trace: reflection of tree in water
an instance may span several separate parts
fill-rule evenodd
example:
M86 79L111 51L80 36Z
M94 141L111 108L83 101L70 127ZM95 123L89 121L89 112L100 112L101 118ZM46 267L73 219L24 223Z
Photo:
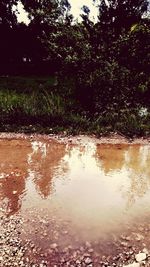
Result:
M106 175L111 172L121 170L125 162L125 154L128 149L128 145L122 145L124 144L119 145L113 144L115 145L109 144L99 144L101 145L97 145L96 152L96 158L100 164L102 169L104 170L104 172Z
M119 171L123 173L125 169L126 171L125 176L126 182L125 186L120 189L124 193L122 193L124 198L127 198L127 209L136 201L136 198L143 197L148 190L150 186L150 146L130 145L110 145L102 144L97 146L96 157L99 162L99 164L106 175L111 175L111 174ZM120 180L124 176L120 176ZM121 183L124 184L124 181Z
M26 189L26 178L29 177L33 180L40 195L44 198L48 197L54 188L53 187L57 177L63 176L68 170L68 165L66 165L67 160L62 161L65 155L71 158L72 153L78 153L74 158L73 156L70 164L77 164L76 157L80 161L83 161L83 165L87 163L87 154L90 160L94 153L100 167L106 175L115 176L116 172L118 176L121 174L119 183L123 186L119 189L125 199L127 198L128 208L135 202L137 197L141 197L146 193L150 186L150 146L128 145L98 145L95 152L91 151L91 147L89 147L90 154L85 148L81 147L74 151L71 146L66 153L66 145L55 142L31 142L24 140L19 141L6 141L0 142L0 176L4 178L0 178L0 200L4 200L8 203L7 210L10 214L19 211L21 204L21 200ZM85 153L84 158L81 157Z
M65 156L66 149L66 145L57 143L56 142L50 143L35 142L32 144L33 150L30 156L30 171L33 173L34 177L34 181L41 195L45 198L49 196L52 189L52 180L59 170L59 166L63 157ZM62 165L60 170L62 174L66 171L66 166Z
M21 205L21 199L26 189L26 180L30 173L30 171L33 175L32 177L41 195L45 198L49 195L51 190L52 184L52 180L56 173L58 172L60 163L65 154L65 150L66 146L55 142L52 143L48 142L33 142L22 140L17 140L9 141L5 140L0 147L0 176L2 177L0 180L0 201L5 200L7 204L7 210L8 214L12 214L16 212L20 209ZM66 172L66 166L62 164L60 170L62 174Z
M150 186L150 146L146 146L132 145L128 151L126 158L127 158L126 163L126 168L128 168L129 172L130 182L130 186L128 190L124 195L128 197L128 202L127 207L129 207L135 202L137 197L143 197L148 190Z
M0 197L1 201L5 199L6 199L7 205L7 211L9 215L14 213L18 211L20 209L21 203L21 197L25 190L25 180L28 174L27 171L28 167L27 156L31 151L31 146L29 142L25 141L19 141L13 140L15 141L3 141L2 145L0 147L0 172L2 177L3 177L0 181Z
M3 182L1 182L1 191L3 192L2 197L0 193L0 198L7 198L8 202L7 207L7 211L9 215L16 213L20 208L21 206L21 197L22 195L25 191L25 179L26 177L20 173L19 173L15 171L13 174L7 175L7 177L3 179Z

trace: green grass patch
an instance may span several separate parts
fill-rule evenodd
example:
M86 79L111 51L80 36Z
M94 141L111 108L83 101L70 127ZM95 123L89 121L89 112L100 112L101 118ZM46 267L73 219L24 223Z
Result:
M67 79L60 83L58 88L54 84L55 80L54 77L39 77L41 78L33 77L0 77L0 131L12 131L50 133L66 132L66 134L90 134L92 133L98 136L108 134L112 132L118 132L130 137L137 136L146 136L150 135L150 109L145 114L141 114L139 111L141 107L133 108L123 108L119 109L111 107L106 110L92 114L83 110L74 96L74 90L73 88L74 84L72 80Z

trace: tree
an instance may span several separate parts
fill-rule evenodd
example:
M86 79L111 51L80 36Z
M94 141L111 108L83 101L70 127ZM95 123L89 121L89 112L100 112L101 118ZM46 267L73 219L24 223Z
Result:
M19 0L1 0L0 3L0 26L4 26L13 27L17 22L17 18L15 12L14 12L12 7L14 6L12 5L17 5L18 1Z
M121 34L123 30L127 32L134 24L141 22L143 14L147 12L148 8L149 1L147 0L108 0L106 4L106 0L102 0L99 5L99 22L101 25L101 27L104 27L104 31L112 29L113 33L117 36Z
M148 20L144 19L143 16L148 8L148 1L127 1L113 0L107 1L101 0L99 7L99 22L91 27L92 31L88 31L90 43L92 47L91 52L90 71L86 66L78 79L82 97L82 104L88 96L93 110L100 110L113 105L114 107L119 108L131 104L135 106L139 103L141 103L149 93L149 58L150 44ZM84 16L84 25L87 22L88 16ZM142 91L148 92L142 95ZM87 107L90 106L88 101Z
M118 61L120 66L125 66L129 69L132 76L132 80L131 81L130 86L134 92L134 95L135 101L139 101L142 103L148 102L147 101L150 95L150 78L149 80L150 72L150 24L149 20L145 19L140 23L135 25L134 25L128 33L128 34L122 36L118 41L116 45L117 45L116 54L116 58Z
M3 0L1 1L0 2L0 34L1 38L0 47L0 61L1 65L0 72L5 72L5 71L13 56L14 51L12 47L13 45L13 33L15 29L17 22L17 18L15 13L12 8L13 6L17 4L17 0ZM10 45L11 43L12 45L12 46Z
M30 46L30 50L29 52L31 61L35 64L42 64L43 61L48 62L46 61L51 61L51 65L52 65L53 57L54 57L53 52L48 48L48 44L52 41L52 36L58 32L60 28L60 25L65 24L70 24L72 18L69 13L70 7L70 3L66 0L60 0L62 1L54 0L44 0L40 1L36 0L29 1L25 0L22 0L25 9L28 13L31 21L28 27ZM47 63L44 65L47 66Z

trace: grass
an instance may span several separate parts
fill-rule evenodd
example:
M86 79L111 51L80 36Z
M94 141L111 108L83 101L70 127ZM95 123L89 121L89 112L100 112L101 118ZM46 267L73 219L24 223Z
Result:
M107 134L111 132L118 132L130 137L137 136L150 136L150 112L141 115L139 111L139 107L135 108L117 110L112 108L109 110L98 113L92 115L80 109L79 105L73 94L72 85L70 81L67 81L58 88L54 85L55 79L52 77L39 77L41 78L33 77L0 77L0 130L3 131L37 132L46 133L53 133L64 132L67 134L77 134L81 133L101 135Z

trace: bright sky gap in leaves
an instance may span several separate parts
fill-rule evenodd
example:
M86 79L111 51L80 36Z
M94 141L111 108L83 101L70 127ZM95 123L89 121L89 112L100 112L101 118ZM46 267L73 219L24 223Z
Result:
M94 21L96 20L98 12L98 10L96 6L96 2L95 5L94 5L92 0L70 0L69 2L71 5L71 13L73 14L74 18L78 20L79 21L81 20L80 15L81 13L82 15L82 11L81 9L83 5L85 5L89 7L90 11L90 19ZM18 22L25 22L27 25L29 22L29 21L27 13L24 11L23 6L21 2L20 1L17 7L19 14L17 15L18 19ZM15 8L14 9L15 11Z

